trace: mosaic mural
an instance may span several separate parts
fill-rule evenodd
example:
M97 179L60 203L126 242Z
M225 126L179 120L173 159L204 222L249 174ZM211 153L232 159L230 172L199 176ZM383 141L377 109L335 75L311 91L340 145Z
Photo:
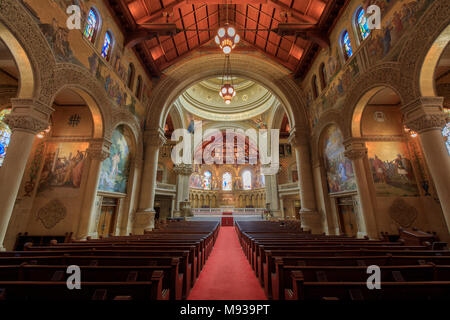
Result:
M330 193L350 191L356 190L356 183L352 165L352 162L344 156L344 150L342 134L335 126L329 126L324 134L324 152L325 168L327 176L328 189Z
M124 127L119 127L113 132L112 139L112 144L110 150L110 156L102 162L98 189L102 191L113 192L126 193L129 173L130 159L130 149L129 151L130 140L124 132Z
M410 155L406 144L403 142L389 141L391 142L365 142L368 149L368 155L376 191L378 196L419 196L419 192L417 186Z

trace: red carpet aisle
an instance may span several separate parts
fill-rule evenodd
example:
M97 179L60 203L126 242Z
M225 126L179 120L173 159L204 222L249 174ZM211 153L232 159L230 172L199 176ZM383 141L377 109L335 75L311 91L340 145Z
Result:
M258 281L240 246L234 227L228 227L222 226L219 232L219 235L213 250L197 281L187 300L266 300L265 294Z

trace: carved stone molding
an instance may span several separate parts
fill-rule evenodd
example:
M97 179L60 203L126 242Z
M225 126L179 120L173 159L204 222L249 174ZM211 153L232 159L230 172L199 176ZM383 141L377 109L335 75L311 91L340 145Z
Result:
M17 130L27 131L33 134L36 134L48 128L49 124L49 118L54 109L37 101L29 99L11 99L12 111L10 114L5 117L5 122L12 131Z
M400 108L404 115L404 124L411 129L419 133L435 129L440 129L447 123L447 114L443 112L443 97L421 97Z
M179 175L189 176L193 173L193 169L192 165L188 164L182 164L184 163L176 165L175 165L173 169L176 174Z
M108 140L104 139L97 139L92 141L91 141L87 150L87 154L90 159L96 160L103 161L109 157L110 153L110 148L112 143Z
M288 142L295 148L297 148L301 146L309 146L310 144L310 137L308 132L299 128L296 127L291 129L290 135L288 139Z
M67 210L65 206L57 199L53 199L38 211L37 215L37 219L40 220L46 229L52 229L54 226L65 218L67 214Z
M48 128L49 123L45 121L37 119L31 116L21 115L10 114L5 116L4 122L7 124L12 131L19 130L28 132L32 134L36 134Z
M365 143L363 139L355 138L350 138L343 141L343 142L345 149L344 153L345 157L346 157L351 160L355 160L363 158L367 153L367 149L365 145Z
M167 141L164 132L161 128L157 128L159 129L147 130L144 133L144 138L145 144L146 146L157 147L159 148L163 146Z

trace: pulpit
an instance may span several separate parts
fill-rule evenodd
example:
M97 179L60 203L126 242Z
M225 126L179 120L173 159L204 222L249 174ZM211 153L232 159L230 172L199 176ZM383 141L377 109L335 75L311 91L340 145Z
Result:
M234 225L233 214L232 212L223 212L222 214L221 225L224 226L232 226Z

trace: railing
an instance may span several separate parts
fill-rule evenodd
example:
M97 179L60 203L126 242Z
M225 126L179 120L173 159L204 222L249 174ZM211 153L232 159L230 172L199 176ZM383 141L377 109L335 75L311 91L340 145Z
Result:
M163 183L158 182L156 188L158 189L172 191L176 191L176 185Z
M234 216L235 215L262 215L266 209L262 208L193 208L191 212L195 215L222 215L223 213L227 213L232 212Z

